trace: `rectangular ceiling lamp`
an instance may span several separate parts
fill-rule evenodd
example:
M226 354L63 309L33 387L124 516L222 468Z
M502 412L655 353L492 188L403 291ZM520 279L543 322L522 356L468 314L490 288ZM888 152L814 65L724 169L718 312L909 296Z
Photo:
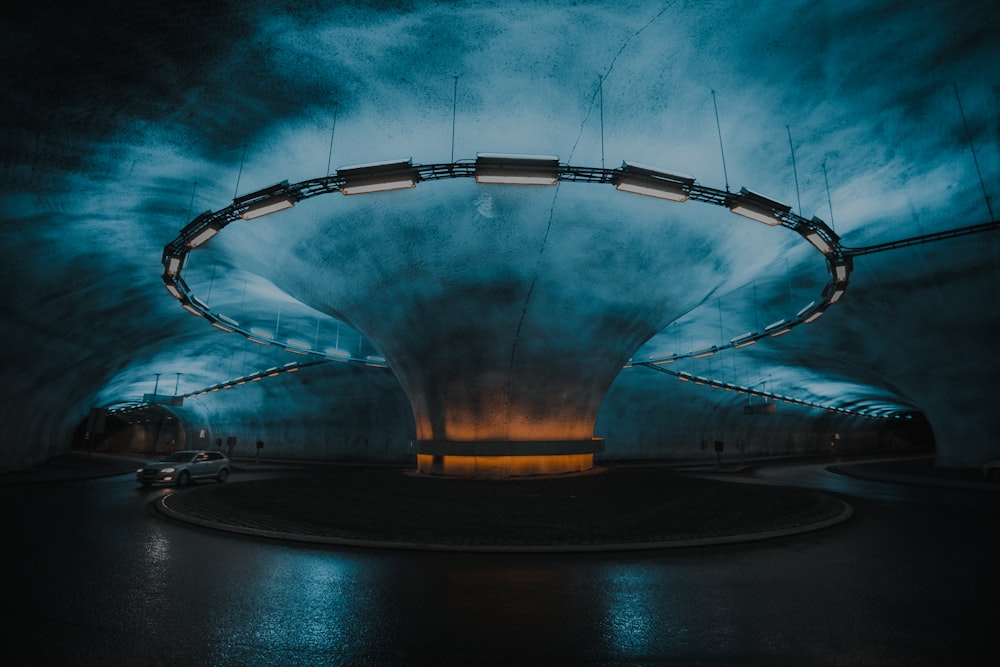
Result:
M291 195L285 195L261 201L253 204L246 210L238 215L245 220L249 220L267 215L293 207L295 203Z
M805 235L805 239L817 248L821 252L825 254L831 253L832 249L828 242L817 232L813 231Z
M192 305L188 303L183 303L181 306L194 315L201 317L204 314Z
M475 165L475 178L478 183L495 184L554 185L558 182L559 170L558 157L552 156L478 153Z
M166 282L165 286L167 290L173 297L177 299L181 299L182 295L176 286L171 282Z
M163 262L166 275L173 276L177 275L181 269L183 258L179 256L165 255Z
M770 332L785 324L786 320L782 319L772 323L765 327L765 332Z
M842 282L846 280L849 272L846 264L838 264L834 266L834 270L833 274L834 278L837 282Z
M790 206L763 196L748 190L744 186L738 196L731 199L728 205L731 211L736 214L761 222L770 226L778 226L782 220L778 217L781 212L786 214L790 212Z
M216 328L227 333L233 333L234 330L217 321L211 321L211 325Z
M714 355L717 351L716 347L713 346L711 347L695 350L691 350L692 358L695 359L708 357Z
M818 319L823 315L825 311L821 309L818 309L803 321L806 324L812 323Z
M412 164L412 157L405 160L396 160L338 168L337 176L345 181L339 188L341 193L345 195L361 194L409 188L415 187L417 176Z
M327 357L335 361L347 361L350 357L350 352L341 349L335 348L327 348L325 351Z
M187 245L191 248L195 248L198 247L217 234L219 231L218 227L208 226L199 232L193 237L187 241Z
M686 201L689 197L690 188L694 183L694 178L688 175L657 170L646 166L624 161L622 165L622 172L615 180L616 189L623 191L679 202Z

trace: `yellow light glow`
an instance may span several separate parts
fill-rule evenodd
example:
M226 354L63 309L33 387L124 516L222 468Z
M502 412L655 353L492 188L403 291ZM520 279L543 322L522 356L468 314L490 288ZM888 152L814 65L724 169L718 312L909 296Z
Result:
M472 456L417 454L417 471L424 474L458 477L497 478L566 474L593 469L593 454L587 454L500 456Z

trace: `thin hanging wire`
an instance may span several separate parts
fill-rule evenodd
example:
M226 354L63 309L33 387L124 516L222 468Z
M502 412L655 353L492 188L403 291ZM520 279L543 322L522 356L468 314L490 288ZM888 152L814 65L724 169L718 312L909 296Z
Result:
M970 148L978 177L991 221L995 219L989 197L986 190L982 174L973 143L971 134L958 90L957 83L954 83L953 86L956 98L962 118L967 138Z
M605 151L604 128L604 115L603 92L603 77L599 77L599 92L600 98L599 102L600 118L601 148L601 164L602 170L605 166Z
M197 186L197 181L193 181L192 190L186 217L185 220L190 220L193 210L193 203Z
M234 190L234 199L238 196L239 190L239 186L244 166L247 149L247 144L243 144L243 149L240 166L236 183L236 186Z
M833 214L832 203L828 178L827 175L826 162L825 159L822 165L827 197L830 216L830 223L831 229L835 231L835 226Z
M455 143L457 112L457 88L459 76L453 75L454 80L453 99L452 135L451 138L451 163L454 163Z
M326 172L326 175L329 176L331 172L332 156L337 118L339 108L335 107L329 147L328 154L328 160Z
M213 270L211 276L206 298L206 304L211 304L211 296L217 269L218 262L213 263Z
M720 151L722 159L722 163L724 174L725 184L725 188L728 193L730 190L725 157L720 123L715 90L711 91L715 112L715 116L720 146Z
M802 211L800 193L799 183L796 164L794 148L790 131L790 126L786 125L786 130L788 135L793 171L796 193L798 211L800 215Z

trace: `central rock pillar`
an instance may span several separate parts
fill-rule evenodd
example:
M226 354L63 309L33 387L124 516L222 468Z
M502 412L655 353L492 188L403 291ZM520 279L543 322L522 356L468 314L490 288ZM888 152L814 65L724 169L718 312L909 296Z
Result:
M621 193L606 185L564 183L558 188L478 184L469 179L455 179L400 191L339 199L308 209L306 201L295 208L301 225L282 225L282 233L299 235L265 247L288 247L280 257L268 258L269 277L298 298L347 322L374 343L410 401L417 433L411 447L421 474L496 478L574 473L590 469L605 443L593 432L603 397L634 351L672 320L696 306L721 285L726 267L723 257L706 266L700 253L678 251L693 244L704 249L713 237L733 236L730 227L705 225L699 216L666 220L667 214L689 210L660 200Z

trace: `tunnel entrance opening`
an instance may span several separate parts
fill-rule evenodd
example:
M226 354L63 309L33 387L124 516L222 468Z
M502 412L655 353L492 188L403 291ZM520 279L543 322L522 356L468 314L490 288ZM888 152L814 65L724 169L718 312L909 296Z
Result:
M153 454L167 453L187 448L186 430L182 421L171 411L159 405L141 405L108 413L104 422L103 433L88 433L88 418L84 418L76 428L73 435L72 446L75 450L115 453L123 452Z
M936 443L932 426L923 413L918 411L903 413L897 418L887 420L879 432L879 446L882 451L889 452L923 453L932 454L936 452Z

